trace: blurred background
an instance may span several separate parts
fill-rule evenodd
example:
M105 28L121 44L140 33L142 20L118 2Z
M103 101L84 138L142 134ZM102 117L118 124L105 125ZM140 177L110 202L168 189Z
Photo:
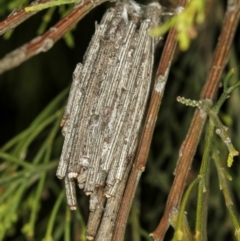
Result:
M67 36L56 43L53 48L30 59L18 67L4 73L0 77L0 107L1 111L0 160L0 240L70 240L85 240L84 233L88 215L88 201L83 192L78 190L78 212L70 212L67 207L63 182L55 177L56 168L61 152L63 140L59 125L72 80L72 73L77 63L82 62L84 54L95 28L95 21L99 22L104 12L113 4L105 3L91 11ZM148 236L156 227L163 213L166 200L174 177L173 173L176 165L180 146L186 135L194 110L175 101L178 95L197 100L209 69L226 9L225 1L206 0L205 23L193 27L195 38L191 40L190 48L185 51L177 49L159 114L146 169L142 176L130 216L125 240L130 241L151 240ZM69 5L54 7L54 11L44 10L38 13L20 25L13 32L0 36L0 60L8 53L33 39L45 26L46 30L59 21L73 6ZM216 169L212 161L210 173L210 188L208 226L208 240L234 240L234 232L219 185ZM225 103L219 115L224 124L229 127L228 132L236 149L240 151L240 94L238 88ZM230 83L234 83L239 80L240 54L240 28L238 27L225 72L223 78L231 68L235 68L235 74ZM229 184L239 219L240 207L240 198L239 194L240 172L239 157L236 157L232 168L228 169L233 179ZM193 162L193 166L190 170L188 184L198 175L204 146L204 133ZM194 231L197 194L196 187L189 200L187 209L188 217L192 231ZM9 2L5 0L0 0L0 18L2 22L13 9ZM226 167L227 153L227 147L216 137L215 146L220 152L221 161ZM167 11L173 11L177 2L165 1L161 3ZM156 65L159 60L164 43L165 37L156 52ZM170 227L165 240L171 240L173 231ZM19 6L19 1L15 0L10 2ZM223 92L220 85L219 95Z

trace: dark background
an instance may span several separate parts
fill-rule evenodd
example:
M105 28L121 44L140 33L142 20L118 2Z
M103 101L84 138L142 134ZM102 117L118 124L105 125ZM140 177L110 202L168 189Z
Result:
M157 122L146 170L143 175L134 203L141 228L144 232L149 233L155 229L163 212L165 203L173 178L173 174L177 159L180 146L187 132L194 109L180 104L175 100L178 95L197 100L212 60L214 50L221 27L225 6L221 2L207 1L207 15L205 23L195 26L197 33L196 38L192 40L190 47L186 52L177 49ZM29 126L36 117L47 105L50 101L71 84L73 71L77 63L82 61L84 54L95 28L95 21L99 22L104 12L111 4L105 3L92 11L79 23L73 33L75 44L74 48L69 48L63 39L57 42L53 48L30 59L20 66L0 75L0 104L1 116L0 121L1 129L0 142L1 146ZM221 192L218 187L218 180L215 166L211 163L210 186L211 192L209 202L209 240L233 240L234 233ZM0 58L35 37L38 29L46 10L33 16L15 29L10 39L6 41L1 35L0 42ZM239 138L240 124L239 90L236 90L223 107L220 116L225 124L229 126L229 133L236 148L240 151L240 142ZM37 224L45 228L49 214L55 201L56 197L47 184L45 191L40 201L41 205ZM229 63L224 74L232 67L236 68L234 80L239 80L239 61L240 45L238 28L229 59ZM29 214L20 214L11 231L5 234L4 240L26 240L21 229ZM239 158L235 158L234 166L229 170L233 177L233 181L229 185L232 189L235 204L238 209L240 200L239 193ZM202 156L204 140L203 137L200 146L194 159L188 182L194 179L198 174ZM192 230L194 230L194 226L197 190L195 189L190 198L187 212ZM88 207L87 200L82 192L78 192L80 209L84 220L87 220ZM54 177L55 169L48 174L48 180L53 182L56 187L61 188L62 183ZM226 155L227 151L225 145L219 144L218 148L221 152L224 165L226 165ZM127 231L126 240L132 240L132 228L135 227L130 218L130 224ZM61 18L56 10L48 26L54 25ZM52 158L59 158L61 150L60 145L56 145ZM156 54L156 63L160 55L164 43L164 39ZM36 150L44 137L40 136L35 142L34 147ZM170 10L174 8L174 3L164 2L164 6ZM36 235L36 240L41 240L45 231L38 231ZM59 130L57 140L62 143L63 139ZM77 223L76 219L72 214L72 227ZM65 202L61 207L63 217L65 214ZM172 229L167 234L166 240L170 240ZM27 196L34 188L34 184L25 194ZM78 233L72 228L72 236L76 237ZM61 236L54 239L62 240ZM143 235L141 240L147 240ZM2 21L6 13L1 16Z

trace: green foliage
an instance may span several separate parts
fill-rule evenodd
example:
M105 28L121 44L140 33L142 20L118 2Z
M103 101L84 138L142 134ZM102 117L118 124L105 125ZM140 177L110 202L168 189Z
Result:
M197 203L197 211L195 233L195 240L197 241L206 240L207 236L207 209L208 203L207 203L209 192L209 174L210 164L209 164L212 154L215 161L219 178L219 185L223 192L227 208L234 227L237 240L240 240L239 232L240 228L240 224L237 218L237 214L233 207L233 203L231 197L225 178L232 179L230 175L225 170L221 165L221 162L214 145L214 131L216 128L216 133L220 136L223 142L227 145L229 152L227 162L228 167L231 167L233 162L233 157L239 155L239 153L232 144L230 137L227 133L227 128L222 123L218 116L218 112L223 104L232 92L240 86L240 80L228 88L228 84L235 71L231 70L224 79L223 84L224 87L223 92L216 104L212 108L212 103L207 100L198 101L187 99L182 97L178 97L177 100L183 104L201 109L209 115L209 119L202 161L200 171L198 176L189 187L186 192L182 202L180 212L177 218L178 225L175 229L174 240L193 240L190 238L183 238L183 235L186 235L186 230L184 233L184 226L183 219L184 215L183 211L185 210L186 202L189 198L189 193L196 182L200 181L199 185Z
M14 11L18 9L20 9L25 6L31 1L29 0L14 0L10 1L6 0L0 0L0 16L6 13L6 12L10 12Z
M80 1L81 3L81 0L57 0L53 1L44 3L37 4L34 6L30 6L25 8L26 13L27 12L34 11L40 11L47 8L51 8L52 7L61 5L66 4L76 3L77 5Z
M8 125L2 124L2 134L11 132L0 151L0 240L24 241L29 240L78 240L85 241L85 231L87 207L84 195L78 192L79 206L75 213L68 210L62 182L55 177L56 167L60 156L62 141L59 125L67 95L68 89L63 92L50 104L30 123L24 123L24 130L18 127L24 116L30 114L30 108L36 108L35 99L39 104L46 98L52 98L66 86L70 84L71 73L87 47L87 43L92 33L88 33L88 29L95 24L100 8L80 24L77 29L81 34L80 38L75 32L72 33L77 43L74 50L66 49L61 42L51 50L50 54L44 54L33 59L18 68L0 77L1 102L7 102L8 108L17 110L18 115L8 116L3 110L1 120L7 115ZM213 51L215 32L208 29L203 29L189 46L190 37L194 22L202 22L197 17L201 9L200 3L196 2L197 8L189 13L196 17L189 18L190 23L182 16L185 22L183 27L183 48L190 48L184 54L178 53L170 73L168 82L159 115L146 170L143 175L130 218L130 228L125 240L150 240L148 234L156 227L165 207L165 202L172 183L174 169L179 152L179 147L186 134L193 110L175 102L177 96L184 96L192 99L198 96L205 77ZM208 204L209 210L208 239L221 241L234 240L234 233L238 234L238 219L233 214L240 211L236 206L237 212L229 204L226 208L219 188L219 182L224 193L234 193L231 197L232 203L239 203L239 198L238 194L240 179L238 162L240 157L235 157L235 161L228 170L230 175L226 175L225 167L227 162L228 150L225 144L215 134L213 148L221 153L217 158L217 171L213 168L210 160L210 191ZM239 110L240 96L238 88L230 96L219 112L218 116L223 125L229 127L228 134L238 151L240 147L240 121ZM62 5L45 10L43 14L44 24L39 17L39 33L42 33L53 24L50 19L54 18L54 12L59 11L61 16L67 13L74 5ZM196 195L187 193L187 217L182 211L180 216L184 223L186 216L192 231L195 222L196 212ZM6 14L19 7L27 5L27 1L11 0L0 0L0 15ZM1 39L0 50L2 58L4 49L13 49L22 44L22 29L10 38L7 44ZM23 95L20 88L29 88L33 92L35 83L31 71L41 78L40 86L45 89L45 93L41 92L41 96L36 96L36 92L30 97ZM203 154L204 139L195 157L191 171L189 182L196 179L199 172L200 160ZM236 37L236 43L233 48L230 58L229 69L239 66L239 38ZM207 18L208 24L213 26L213 29L220 29L220 24L214 14L214 20ZM29 110L21 112L25 98L31 103ZM235 83L239 78L238 68L235 74L228 80ZM25 31L36 31L36 27L31 28L31 21L28 21ZM232 178L231 184L226 183L227 179L231 174ZM227 89L235 84L227 83ZM49 55L54 55L54 59L50 61ZM61 83L64 75L65 82Z
M219 111L224 102L229 96L236 88L240 87L240 81L236 82L233 86L228 87L229 80L230 80L235 70L231 70L227 75L224 81L223 86L224 86L223 93L213 109L211 109L211 102L210 104L208 100L199 101L183 98L185 97L177 97L177 101L188 106L197 107L206 111L214 125L216 129L216 134L218 134L226 145L229 151L227 162L228 167L231 167L233 162L233 157L239 155L239 153L232 144L232 143L231 139L227 133L228 128L222 124L222 123L217 114L218 114Z
M196 37L197 33L196 34L195 24L202 24L205 18L204 15L204 5L205 1L203 0L192 0L184 10L180 8L177 9L175 15L168 21L161 26L158 27L151 30L151 34L154 36L161 36L167 32L170 28L174 27L177 29L178 33L178 39L181 50L187 50L189 47L191 40L191 39Z
M1 212L0 227L0 241L6 236L16 233L15 224L22 219L28 220L22 228L22 233L31 241L35 235L36 225L38 219L39 211L43 208L41 199L43 194L51 191L50 183L52 182L51 177L55 170L58 163L57 161L58 157L52 155L53 149L59 133L59 124L63 113L62 104L65 97L66 99L67 90L65 90L54 99L38 116L31 124L28 128L9 141L1 148L0 157L4 161L1 167L1 175L2 177L0 181L2 194L0 198L0 208ZM50 237L60 203L63 199L64 192L59 190L58 200L53 209L51 217L47 227L46 237ZM38 138L42 138L42 144L38 146L36 151L32 151Z

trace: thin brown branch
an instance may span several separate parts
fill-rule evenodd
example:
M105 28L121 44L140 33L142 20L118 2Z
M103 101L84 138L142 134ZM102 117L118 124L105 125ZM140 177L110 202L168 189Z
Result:
M169 226L169 219L174 209L180 204L189 169L198 144L203 126L206 118L206 114L202 111L197 110L194 115L190 126L189 131L180 149L179 158L177 164L176 172L174 181L171 188L167 201L165 209L164 214L157 228L151 235L154 239L159 241L164 239L165 234Z
M37 13L37 11L27 12L23 9L20 10L15 12L11 14L4 20L0 22L0 35L4 34L7 31L16 27L22 23L30 17ZM30 6L34 5L37 3L42 3L47 2L52 0L36 0L32 2Z
M206 80L205 84L201 93L201 98L204 99L206 98L213 99L216 93L219 83L222 72L225 67L228 60L229 49L230 49L233 37L234 37L235 32L238 25L240 13L239 4L240 6L240 1L238 0L229 0L228 3L228 8L225 17L222 30L218 42L214 56L213 61L213 63L211 67L211 70Z
M84 4L80 5L72 10L68 15L58 22L55 26L50 28L46 33L33 39L33 40L17 49L8 54L2 59L0 61L0 74L6 71L18 66L25 61L41 52L45 52L52 48L56 41L57 41L79 21L94 8L104 2L109 0L84 0Z
M196 110L187 135L182 145L180 150L179 157L176 169L176 175L167 201L165 210L162 218L157 228L152 234L153 238L158 241L162 241L168 228L169 224L169 217L172 211L180 205L181 200L188 173L197 147L206 118L206 114L199 110ZM201 94L201 98L205 99L206 98L213 100L214 96L215 96L222 72L226 64L227 58L234 34L239 20L240 12L240 0L235 0L235 2L229 1L228 8L226 12L224 21L222 31L220 35L218 44L216 48L213 60L212 68L211 68L204 87Z
M126 183L128 180L129 173L130 171L131 165L129 165L126 170L118 188L118 190L115 196L108 199L106 204L104 213L96 236L95 241L100 241L105 240L103 241L108 241L117 240L113 238L112 238L114 234L114 229L118 212L121 202Z
M138 150L130 176L125 190L120 209L118 215L114 232L113 241L120 241L124 240L124 236L127 222L133 199L135 195L136 189L142 173L144 171L149 151L154 130L160 106L168 76L169 70L175 50L177 42L176 41L177 32L175 28L173 28L169 32L156 75L154 88L152 94L146 119L141 139ZM187 1L185 0L181 0L177 9L177 11L186 5Z

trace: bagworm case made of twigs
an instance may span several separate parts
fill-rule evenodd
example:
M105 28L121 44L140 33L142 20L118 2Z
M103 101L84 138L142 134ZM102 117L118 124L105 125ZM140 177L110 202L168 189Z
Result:
M75 182L87 195L91 195L90 204L90 210L94 211L98 202L98 188L104 188L103 194L108 198L115 196L127 167L131 165L138 142L140 129L142 123L151 84L155 45L157 40L149 35L149 28L160 23L161 6L157 3L153 3L145 7L141 7L134 2L127 3L117 3L115 8L109 8L98 25L87 50L82 64L78 64L73 74L73 81L70 92L62 123L62 132L65 138L57 173L59 179L65 178L65 182L68 204L73 211L77 205L75 189Z

